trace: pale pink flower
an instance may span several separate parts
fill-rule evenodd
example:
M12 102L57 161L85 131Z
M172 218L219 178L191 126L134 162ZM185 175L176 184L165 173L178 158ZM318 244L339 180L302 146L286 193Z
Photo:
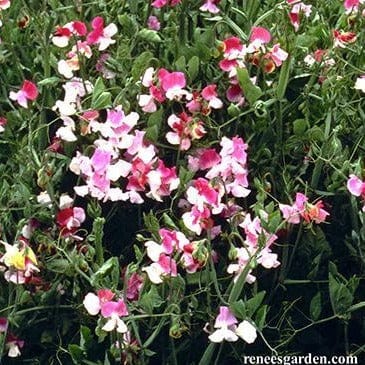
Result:
M3 10L7 9L9 8L11 4L10 0L0 0L0 9Z
M17 92L15 92L11 91L9 95L10 99L18 102L18 104L25 108L29 107L28 106L28 101L35 101L38 96L38 89L36 85L32 82L28 80L25 80L22 85L21 89Z
M219 343L223 341L234 342L238 340L238 336L235 334L237 326L235 325L239 322L237 320L231 312L227 306L221 306L219 314L216 318L214 326L217 329L208 337L210 341L215 343Z
M161 25L157 17L152 15L150 15L147 21L147 25L149 29L157 31L160 30Z
M220 9L216 5L220 3L220 0L205 0L204 4L199 8L199 10L204 11L211 12L209 13L215 14L219 13Z

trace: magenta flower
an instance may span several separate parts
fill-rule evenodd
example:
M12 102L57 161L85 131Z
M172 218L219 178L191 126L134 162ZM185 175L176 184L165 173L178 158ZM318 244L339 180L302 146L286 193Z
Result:
M7 119L4 117L0 117L0 133L3 132L4 132L6 124L7 124Z
M250 43L254 42L257 44L266 44L270 42L272 37L271 38L271 34L266 28L260 27L253 27L251 30L250 40L249 38Z
M108 26L104 27L104 19L99 16L93 19L91 23L93 29L87 36L87 43L90 45L96 44L100 46L98 48L101 52L110 46L108 45L114 44L116 41L111 38L118 32L117 26L113 23L109 24Z
M10 91L9 98L14 101L17 101L19 105L20 105L25 108L28 108L28 101L35 101L38 96L38 89L36 85L32 82L28 80L25 80L22 85L21 89L17 92Z

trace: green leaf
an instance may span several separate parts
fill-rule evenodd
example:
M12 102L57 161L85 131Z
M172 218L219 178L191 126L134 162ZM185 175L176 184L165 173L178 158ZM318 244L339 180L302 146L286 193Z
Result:
M259 308L263 301L266 294L266 291L262 291L258 293L252 298L251 298L245 302L246 308L246 312L247 316L251 318L253 315Z
M54 77L49 77L38 82L37 85L40 86L46 86L50 85L53 86L58 84L61 80L60 78L53 76Z
M153 314L153 309L159 307L164 303L164 299L160 296L155 285L152 285L149 291L143 294L142 295L139 301L139 303L144 310L147 314Z
M250 105L253 105L263 94L262 90L258 87L259 86L254 85L249 76L248 72L246 68L237 68L237 75L240 87L241 87L244 93L244 94Z
M199 71L199 67L200 63L199 57L195 56L194 56L189 60L188 65L188 73L190 80L190 81L194 81L198 75Z
M158 43L162 42L162 40L158 32L154 30L146 29L142 29L138 32L138 36L142 39L148 42L154 43Z
M140 54L133 62L133 64L131 72L133 79L135 82L139 80L149 66L151 61L153 58L153 54L149 51L145 51Z
M80 331L80 336L81 336L80 340L80 344L81 348L85 349L85 350L91 347L92 345L93 340L92 336L91 331L88 327L84 326L81 326Z
M321 294L319 291L312 299L310 303L310 315L313 320L316 321L320 316L322 308L321 307Z
M105 285L104 279L106 278L109 286L111 286L116 287L118 283L119 279L119 265L118 258L116 257L112 257L106 261L102 266L100 269L99 269L93 274L92 275L90 279L91 283L94 287L101 287ZM110 282L110 279L112 279L112 282Z
M94 98L94 95L93 95L91 107L93 109L99 110L100 109L104 109L110 107L112 104L112 96L110 92L102 92L98 97Z
M256 324L258 329L261 330L264 328L265 324L268 307L269 306L265 305L258 310L256 315L255 317L255 321L254 321Z
M68 346L68 350L75 365L76 364L80 364L82 360L84 357L84 353L83 349L79 346L75 344L69 344Z

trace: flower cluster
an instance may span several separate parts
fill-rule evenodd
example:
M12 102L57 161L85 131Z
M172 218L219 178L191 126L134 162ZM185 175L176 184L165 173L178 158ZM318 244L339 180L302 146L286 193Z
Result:
M70 79L74 76L74 72L80 70L80 61L82 57L91 58L93 53L90 46L97 46L99 51L105 51L110 45L115 43L115 40L111 38L118 32L117 28L114 22L104 27L104 20L102 17L98 16L91 21L91 28L93 29L88 32L86 24L80 21L73 21L57 28L52 37L53 44L60 48L64 48L68 46L71 39L76 39L76 43L66 55L67 59L63 59L58 62L58 72L66 78Z
M248 196L249 192L247 174L247 146L240 137L235 137L231 139L223 137L220 143L221 147L219 154L213 149L198 150L196 156L189 156L189 166L192 171L208 170L204 176L192 181L186 193L187 202L191 209L182 215L184 225L199 236L203 230L209 230L213 228L214 224L211 216L221 214L229 215L229 207L221 201L225 194L240 198Z
M180 257L179 262L182 267L189 273L193 273L204 266L205 266L209 255L203 240L190 242L188 238L181 232L164 228L159 230L159 234L161 239L161 244L154 241L148 241L144 244L147 250L147 256L152 260L152 264L145 267L141 270L146 272L151 282L155 284L159 284L163 282L163 277L172 277L177 276L177 254Z
M270 234L262 228L260 218L256 217L252 220L250 214L247 214L239 225L244 231L246 237L244 241L243 247L231 247L231 257L237 260L237 263L231 264L228 266L227 271L230 274L235 274L235 282L248 265L253 268L254 264L253 260L262 266L267 269L275 268L279 266L278 255L272 252L271 247L278 237L274 234ZM251 283L255 282L256 277L252 275L252 269L249 269L246 279L246 282Z
M263 69L265 73L270 73L274 71L276 67L280 67L283 61L287 60L288 53L281 49L279 43L274 44L271 48L267 46L272 41L272 35L266 28L260 27L252 27L250 38L248 44L243 44L240 39L234 36L226 39L222 42L223 59L218 63L221 70L228 73L230 85L226 92L226 96L229 101L241 104L244 102L244 90L242 90L238 82L237 75L237 68L246 68L246 62L248 62Z
M296 224L300 224L300 218L303 218L305 222L309 223L313 222L318 224L324 222L329 214L327 211L323 209L323 202L320 200L313 204L308 202L308 198L302 193L297 193L295 201L293 205L279 204L279 207L282 213L285 220L289 223Z
M169 196L178 186L179 180L176 174L176 168L166 167L163 161L157 157L155 147L145 141L145 131L133 130L140 116L135 112L125 115L121 106L108 110L105 122L99 122L97 118L90 120L88 127L91 132L100 133L100 138L94 142L94 151L90 157L83 155L79 151L70 163L70 170L76 174L82 176L87 184L75 187L75 192L81 196L90 195L100 200L123 201L129 200L133 203L141 204L144 200L139 192L145 192L147 197L160 201L165 196ZM114 187L112 185L116 184L123 177L124 187L121 183Z

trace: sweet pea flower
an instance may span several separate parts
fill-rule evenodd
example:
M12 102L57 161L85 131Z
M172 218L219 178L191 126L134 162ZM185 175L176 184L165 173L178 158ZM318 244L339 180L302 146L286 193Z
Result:
M17 101L19 105L20 105L25 108L28 108L28 101L35 101L38 96L38 89L36 85L32 82L28 80L25 80L22 85L21 89L17 92L10 91L9 98L14 101Z
M199 10L204 11L211 12L209 13L215 14L219 13L220 9L217 6L217 4L219 4L221 0L205 0L205 2L199 9Z
M8 351L8 356L13 358L18 357L22 354L21 353L20 349L24 347L24 342L25 341L21 340L12 334L10 332L6 338L5 345L5 347Z
M147 21L147 25L149 29L157 31L160 30L161 25L157 17L152 15L150 15Z
M365 182L363 181L355 175L351 174L347 182L347 188L351 194L357 197L361 197L364 203L362 210L364 213L365 211Z
M118 32L117 26L113 23L109 24L108 26L104 27L104 19L99 16L92 19L91 25L93 29L87 36L87 44L92 45L97 44L99 51L103 51L111 45L117 42L111 38Z
M16 244L11 245L3 241L0 241L5 247L5 252L1 258L0 257L0 262L6 266L8 270L4 274L5 279L10 282L17 284L24 284L35 272L39 272L39 268L36 266L38 265L36 257L33 251L27 243L23 240Z
M300 223L300 217L302 217L307 223L314 222L318 224L324 222L329 214L328 212L323 209L323 205L322 201L318 201L317 203L313 204L308 202L308 198L302 193L297 193L295 202L292 206L284 204L279 204L279 208L283 215L283 218L287 220L288 223L296 224Z
M248 321L244 319L237 327L235 333L248 344L252 344L256 340L257 336L256 328Z
M5 131L5 127L7 123L7 119L4 117L0 117L0 133Z
M355 83L354 88L363 92L364 94L365 92L365 75L363 75L357 78Z
M173 7L181 3L181 0L154 0L151 5L155 8L161 8L168 5L172 7Z
M208 337L210 341L216 343L220 343L224 341L224 340L230 342L234 342L238 340L238 335L237 337L236 330L238 321L231 312L227 306L221 306L219 310L219 314L216 318L214 326L217 329Z
M291 7L289 15L290 20L296 32L297 31L299 30L300 22L300 14L303 13L307 19L310 15L312 10L312 6L304 4L304 3L297 0L287 0L287 2Z
M186 85L186 78L184 72L171 72L163 68L158 71L157 75L162 89L165 93L166 97L170 100L174 100L175 99L180 100L184 95L187 99L191 99L192 95L185 90L184 89Z
M334 47L346 48L347 45L356 42L357 38L357 37L356 33L352 32L345 32L335 29L337 30L333 30L334 43Z
M7 9L9 8L11 4L10 0L0 0L0 9L3 10Z
M59 26L52 37L52 43L56 46L60 48L62 48L67 47L72 36L80 37L86 35L87 31L86 25L83 22L79 21L73 21L61 27Z
M346 12L346 14L349 14L353 12L357 13L360 4L364 4L365 2L364 0L345 0L343 5L344 5Z

